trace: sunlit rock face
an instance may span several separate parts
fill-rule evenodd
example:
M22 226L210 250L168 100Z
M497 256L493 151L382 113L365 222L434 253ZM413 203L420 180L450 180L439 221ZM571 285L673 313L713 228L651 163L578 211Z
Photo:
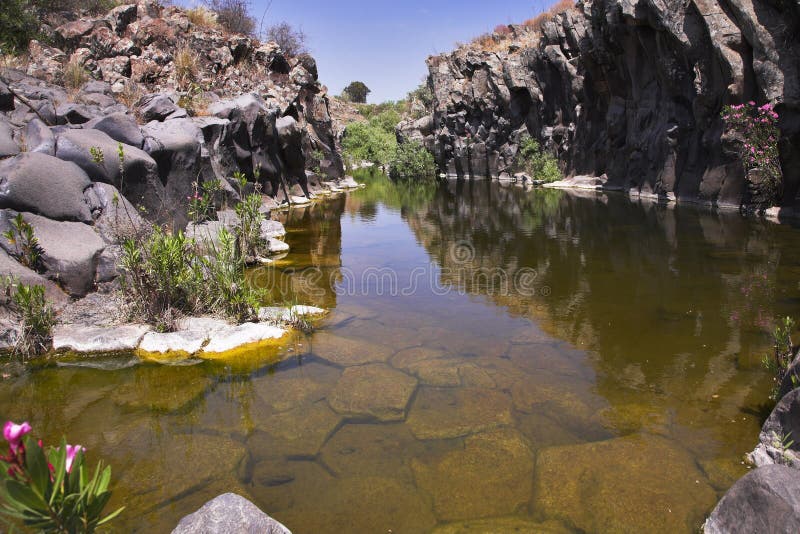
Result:
M737 205L753 201L742 169L723 130L722 106L751 101L776 103L784 138L781 145L786 183L784 202L791 202L797 191L800 175L794 163L800 140L800 89L797 58L800 8L788 2L648 1L587 0L545 22L538 37L514 42L504 50L485 50L475 43L428 59L429 83L435 94L433 123L405 124L400 134L420 141L433 150L440 165L451 175L474 177L498 176L513 165L521 135L528 132L560 157L567 175L608 175L608 184L640 193Z

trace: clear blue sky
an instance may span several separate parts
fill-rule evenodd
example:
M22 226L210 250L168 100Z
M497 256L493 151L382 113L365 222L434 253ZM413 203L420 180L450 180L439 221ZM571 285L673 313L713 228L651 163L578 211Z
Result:
M338 94L352 80L362 80L372 91L368 101L397 100L416 87L427 73L425 62L427 56L452 50L456 41L466 41L503 23L517 23L540 13L544 7L554 4L554 0L373 0L272 0L264 25L285 20L294 26L301 27L308 36L311 53L317 60L320 78L332 94ZM252 0L252 15L259 21L270 0Z

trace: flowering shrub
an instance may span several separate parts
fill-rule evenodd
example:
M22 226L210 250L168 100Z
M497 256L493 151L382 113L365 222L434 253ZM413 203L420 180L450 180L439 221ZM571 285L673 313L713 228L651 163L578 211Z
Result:
M216 198L222 190L221 180L215 179L198 184L197 182L193 182L193 194L186 198L189 202L188 215L193 222L197 224L216 219L215 202Z
M742 137L743 141L740 151L742 161L746 170L759 169L765 179L773 200L777 199L782 183L782 173L779 159L778 144L779 132L777 126L778 114L770 102L758 107L755 102L751 101L746 104L727 106L723 109L722 116L728 127Z
M99 526L106 524L122 512L123 507L104 517L102 512L112 494L108 489L112 470L99 462L91 479L84 463L84 447L68 445L64 439L59 447L45 449L41 441L36 441L28 435L32 429L29 423L16 424L8 420L3 429L3 436L10 446L8 454L0 457L0 461L5 469L0 475L3 479L0 483L1 513L13 520L17 520L37 531L59 533L92 533Z

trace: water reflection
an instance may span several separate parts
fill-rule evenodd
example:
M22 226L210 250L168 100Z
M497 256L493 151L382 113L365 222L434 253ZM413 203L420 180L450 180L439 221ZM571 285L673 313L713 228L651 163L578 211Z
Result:
M272 291L274 300L313 304L333 310L313 336L294 336L290 344L236 362L203 362L185 368L149 365L43 368L0 383L0 416L31 420L40 435L57 438L62 432L113 464L118 487L113 502L129 506L117 526L126 531L165 531L207 499L225 491L241 493L291 527L294 532L426 532L435 527L541 531L694 531L722 492L743 472L739 457L754 445L769 384L759 365L773 318L796 311L800 261L797 231L728 214L633 203L620 196L586 197L488 182L457 182L419 187L397 185L375 174L359 176L369 187L282 215L292 252L271 266L249 274ZM389 269L402 281L425 269L413 292L381 292L381 279L364 275L374 268ZM350 279L368 280L355 291L347 291ZM525 272L525 285L510 283Z

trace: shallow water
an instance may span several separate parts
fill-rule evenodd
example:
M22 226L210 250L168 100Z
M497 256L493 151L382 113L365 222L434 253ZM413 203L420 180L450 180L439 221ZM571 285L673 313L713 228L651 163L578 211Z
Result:
M298 534L336 532L494 531L543 532L695 531L718 498L745 471L741 456L755 445L771 382L759 363L776 317L796 313L800 272L800 234L794 229L692 207L632 203L619 194L591 198L487 182L448 183L438 189L395 188L379 177L365 177L365 189L284 215L292 252L273 267L251 273L254 281L272 287L275 299L319 305L333 310L312 336L298 335L282 349L272 349L230 362L205 362L183 366L133 365L57 366L0 382L0 416L31 421L38 435L52 442L64 434L88 448L90 462L102 456L113 466L116 489L112 504L128 506L114 527L122 531L169 531L180 518L220 492L233 491L246 496Z

